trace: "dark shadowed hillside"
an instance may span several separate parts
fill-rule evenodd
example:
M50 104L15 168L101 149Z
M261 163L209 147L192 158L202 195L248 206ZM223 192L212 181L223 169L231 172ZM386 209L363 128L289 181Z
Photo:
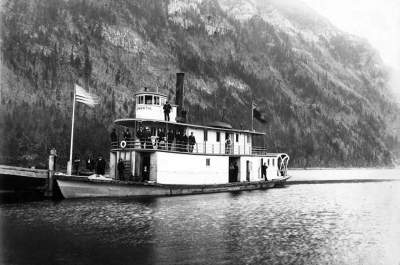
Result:
M10 0L1 2L1 64L0 163L27 166L45 164L51 147L58 148L61 163L65 164L69 153L72 113L73 83L79 84L101 98L101 104L92 109L82 104L77 104L75 124L74 153L87 154L108 153L110 131L116 118L134 117L134 94L144 86L165 93L172 101L175 97L176 72L185 72L186 105L191 123L203 124L207 120L221 120L223 107L229 110L223 117L235 128L251 128L251 101L256 101L268 123L255 123L255 130L267 132L267 147L272 152L287 152L291 157L291 166L391 166L399 152L399 107L392 98L388 86L388 72L378 54L366 41L342 32L299 1L246 1L212 0L208 1L128 0L124 1L56 0Z

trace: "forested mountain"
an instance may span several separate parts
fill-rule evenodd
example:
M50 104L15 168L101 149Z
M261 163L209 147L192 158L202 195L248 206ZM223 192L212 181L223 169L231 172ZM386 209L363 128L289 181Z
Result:
M116 118L133 117L135 108L134 93L146 86L166 94L172 101L175 97L176 72L185 72L186 105L191 123L202 124L207 120L221 120L223 108L229 109L223 118L235 128L251 128L251 101L255 100L268 123L255 123L255 130L267 132L267 148L272 152L287 152L291 157L291 166L392 166L399 151L399 107L392 98L388 85L388 71L382 62L377 51L364 40L342 32L298 0L202 0L50 0L7 0L1 2L1 42L0 65L1 76L0 113L1 134L0 145L0 164L27 166L45 164L51 147L57 147L60 162L66 164L69 154L72 112L73 84L77 83L101 98L101 104L92 109L78 102L75 117L74 152L83 155L102 153L107 155L109 148L109 134Z

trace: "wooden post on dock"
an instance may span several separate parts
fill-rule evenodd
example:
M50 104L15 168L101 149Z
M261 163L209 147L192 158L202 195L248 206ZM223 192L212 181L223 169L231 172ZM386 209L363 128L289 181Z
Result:
M53 196L53 179L52 177L54 173L54 155L50 155L49 158L49 164L48 173L47 182L47 186L44 192L45 197L49 197Z

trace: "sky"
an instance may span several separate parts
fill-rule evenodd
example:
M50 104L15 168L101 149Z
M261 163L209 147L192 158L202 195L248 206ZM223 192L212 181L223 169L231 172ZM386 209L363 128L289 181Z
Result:
M400 0L302 0L307 4L329 20L333 24L339 28L349 33L357 36L366 38L379 52L382 58L387 65L395 68L400 69Z

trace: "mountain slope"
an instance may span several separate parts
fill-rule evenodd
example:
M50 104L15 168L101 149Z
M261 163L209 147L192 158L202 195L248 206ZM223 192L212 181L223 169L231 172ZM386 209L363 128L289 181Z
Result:
M399 108L391 98L387 85L388 81L387 72L377 52L365 41L340 31L301 2L263 1L193 1L110 1L21 0L3 2L1 14L1 110L0 119L3 138L0 143L2 157L0 163L27 165L45 163L49 150L55 145L59 151L61 163L65 163L68 157L72 111L73 84L78 83L102 98L101 105L93 109L77 104L74 151L83 155L108 152L108 136L115 118L134 116L134 94L144 86L159 90L174 100L176 72L185 72L186 104L191 122L201 124L208 120L222 119L221 109L226 108L231 112L223 117L236 128L251 128L251 101L255 100L268 120L267 124L255 123L255 129L267 132L267 148L273 152L288 152L293 166L363 166L392 165L395 151L399 149L398 134Z

